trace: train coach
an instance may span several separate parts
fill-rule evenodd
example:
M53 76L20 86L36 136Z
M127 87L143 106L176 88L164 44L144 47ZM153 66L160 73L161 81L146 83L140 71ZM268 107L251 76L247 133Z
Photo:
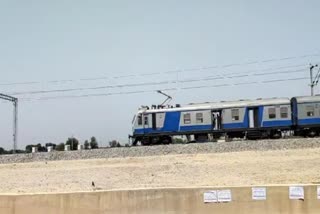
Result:
M320 133L320 96L303 96L301 97L294 97L291 99L292 111L293 111L292 115L292 119L293 125L292 130L294 130L295 134L295 135L307 137L314 137L319 135Z
M311 136L319 135L320 119L320 97L316 96L313 97L275 98L251 100L244 100L223 102L190 104L182 107L178 105L176 107L170 106L166 107L160 106L153 106L152 108L144 107L139 110L133 121L133 145L140 141L142 145L156 144L161 143L168 144L172 142L172 137L176 135L185 135L189 140L202 141L208 141L210 138L217 139L224 135L227 139L238 138L254 139L267 138L280 138L283 131L295 131L296 135Z

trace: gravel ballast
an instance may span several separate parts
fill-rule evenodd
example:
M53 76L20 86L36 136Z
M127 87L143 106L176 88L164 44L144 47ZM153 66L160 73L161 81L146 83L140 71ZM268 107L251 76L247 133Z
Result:
M170 145L144 146L131 147L111 148L88 150L74 151L60 152L40 153L26 154L4 155L0 155L0 164L15 163L21 163L41 161L71 160L88 159L113 158L136 157L169 155L182 154L188 154L221 153L245 151L256 151L281 150L311 148L320 148L320 138L301 138L299 139L289 139L271 140L249 141L235 141L231 142L207 143L178 144Z

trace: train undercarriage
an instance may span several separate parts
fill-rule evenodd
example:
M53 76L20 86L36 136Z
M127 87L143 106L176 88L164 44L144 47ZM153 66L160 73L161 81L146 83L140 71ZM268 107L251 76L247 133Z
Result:
M234 139L252 140L267 139L278 139L288 135L289 131L291 136L295 134L291 133L289 129L284 130L278 129L268 129L264 130L253 130L249 131L245 130L233 131L207 132L185 133L158 135L146 135L130 136L133 147L139 144L144 146L151 145L170 144L174 142L174 137L178 136L179 137L183 136L186 143L205 142L216 142L219 140L231 141ZM299 136L304 136L307 132L306 136L315 136L320 133L319 131L317 132L314 131L310 132L305 131Z
M151 145L158 145L162 144L164 145L174 143L174 137L179 136L183 136L186 143L216 142L220 140L228 141L232 141L234 139L250 140L271 139L278 139L288 137L315 137L320 136L320 127L316 126L312 126L308 127L296 127L291 129L287 127L283 128L273 129L254 129L250 130L246 129L242 130L225 130L209 132L178 133L171 133L161 134L147 135L129 136L132 140L132 145L135 146L139 143L144 146Z

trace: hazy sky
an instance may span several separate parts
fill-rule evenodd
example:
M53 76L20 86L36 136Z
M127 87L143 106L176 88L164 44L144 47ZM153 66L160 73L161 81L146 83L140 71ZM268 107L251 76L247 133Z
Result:
M175 97L172 103L182 103L228 100L247 98L309 95L308 80L240 85L245 82L257 82L290 78L308 77L308 63L318 63L320 59L320 33L318 25L320 1L316 0L302 1L286 0L252 1L217 1L213 0L193 1L184 0L179 1L165 0L160 1L80 0L57 0L53 1L33 0L0 0L0 71L1 75L0 92L11 94L19 92L44 91L48 90L123 85L141 83L141 86L132 86L49 93L19 95L19 147L24 148L26 144L51 142L58 143L73 135L82 141L96 135L101 145L107 145L108 140L117 139L127 143L127 137L131 132L131 120L138 107L144 104L159 104L165 98L155 92L121 95L43 100L37 100L42 97L68 96L154 90L179 87L184 89L167 92ZM0 147L12 148L12 103L0 102ZM234 77L234 73L246 74L251 73L267 72L267 75L254 75ZM185 89L189 87L222 85L227 84L232 86ZM221 74L226 79L214 79ZM64 82L51 82L56 80L73 80ZM101 78L98 80L82 80L89 78ZM222 66L239 63L243 65ZM270 59L284 59L282 60L263 61ZM169 83L177 80L183 81L178 83ZM31 82L27 84L5 84ZM178 70L183 72L167 72ZM137 76L124 77L132 74ZM284 60L288 57L297 57ZM162 82L169 81L168 85ZM184 80L197 80L193 82Z

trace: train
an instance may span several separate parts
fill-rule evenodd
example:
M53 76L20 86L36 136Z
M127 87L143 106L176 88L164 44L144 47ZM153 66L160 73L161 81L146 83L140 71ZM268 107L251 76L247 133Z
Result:
M295 136L312 137L320 136L320 96L298 96L290 98L270 98L250 100L225 101L217 102L193 103L182 106L178 104L174 106L168 105L162 105L142 106L135 115L132 122L133 126L133 132L130 136L133 145L142 144L140 145L168 144L172 143L174 136L185 136L188 141L203 142L224 138L230 140L236 138L252 140L261 139L274 139L281 138L285 132L291 133Z

